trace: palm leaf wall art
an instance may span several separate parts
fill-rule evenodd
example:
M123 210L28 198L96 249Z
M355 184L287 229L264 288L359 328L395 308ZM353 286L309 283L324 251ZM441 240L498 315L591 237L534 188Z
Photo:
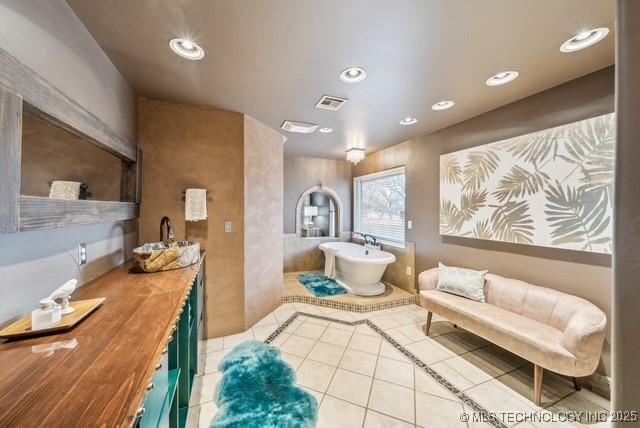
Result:
M509 139L443 155L440 160L440 234L594 252L609 253L611 248L611 236L612 194L615 158L615 118L613 113Z

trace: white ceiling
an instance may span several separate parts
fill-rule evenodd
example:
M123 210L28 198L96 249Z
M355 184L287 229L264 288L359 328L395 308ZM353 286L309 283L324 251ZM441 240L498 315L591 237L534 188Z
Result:
M291 155L344 158L344 150L355 145L373 151L440 129L614 63L614 0L197 0L117 0L103 1L67 0L70 5L138 94L158 99L213 106L221 109L244 112L278 130L284 119L315 123L335 129L332 134L288 134L284 152ZM558 50L563 41L585 29L607 25L612 31L606 39L591 48L566 55ZM169 51L168 40L179 36L191 38L203 47L207 54L202 61L188 61ZM521 77L507 86L489 88L483 82L494 73L504 70L519 70ZM340 71L352 65L365 68L368 76L363 83L346 84L339 80ZM313 105L325 94L350 99L338 112L316 109ZM442 99L455 100L455 108L434 113L429 106ZM397 121L409 115L420 119L415 126L400 126Z

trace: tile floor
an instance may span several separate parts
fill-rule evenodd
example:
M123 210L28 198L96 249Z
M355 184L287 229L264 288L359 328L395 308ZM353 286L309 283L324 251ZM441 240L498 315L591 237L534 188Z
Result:
M452 324L434 316L431 337L425 337L422 330L427 314L420 306L413 305L366 313L355 313L297 303L282 305L245 333L209 340L203 345L204 374L196 377L188 422L189 427L209 427L218 407L213 400L215 388L221 376L216 365L234 346L246 340L264 340L298 311L346 321L369 320L487 411L496 413L507 412L500 419L505 427L576 427L585 426L572 421L554 422L571 416L570 412L592 412L608 410L609 402L585 389L578 392L574 390L570 379L549 372L545 373L542 409L532 402L533 367L530 363L466 331L453 328ZM469 406L451 393L366 324L348 325L317 318L298 316L271 344L280 348L284 359L296 370L298 383L317 398L319 405L318 428L371 428L416 427L430 428L491 426L481 421L462 422L460 415L465 412L474 417ZM601 427L606 423L591 423L586 426ZM520 420L524 415L533 419Z

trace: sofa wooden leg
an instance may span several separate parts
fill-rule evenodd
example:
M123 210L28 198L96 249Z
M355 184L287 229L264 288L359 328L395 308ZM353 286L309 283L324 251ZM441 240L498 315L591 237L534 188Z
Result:
M457 324L453 324L453 328L457 328L456 329L458 328Z
M535 404L539 407L541 404L542 389L543 375L543 368L537 365L534 365L534 388Z
M573 377L572 378L575 390L578 391L580 391L582 388L581 381L579 378Z
M430 311L428 311L426 324L425 325L425 335L428 336L429 334L430 327L432 318L432 312Z

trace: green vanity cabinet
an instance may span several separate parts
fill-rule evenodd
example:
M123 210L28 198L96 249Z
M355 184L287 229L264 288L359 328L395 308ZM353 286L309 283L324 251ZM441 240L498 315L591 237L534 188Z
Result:
M147 387L148 392L143 405L145 411L136 424L140 428L181 428L185 427L189 404L194 378L201 370L198 366L199 362L199 348L203 335L203 320L204 274L202 266L198 273L171 338L159 364L157 365L152 384Z

